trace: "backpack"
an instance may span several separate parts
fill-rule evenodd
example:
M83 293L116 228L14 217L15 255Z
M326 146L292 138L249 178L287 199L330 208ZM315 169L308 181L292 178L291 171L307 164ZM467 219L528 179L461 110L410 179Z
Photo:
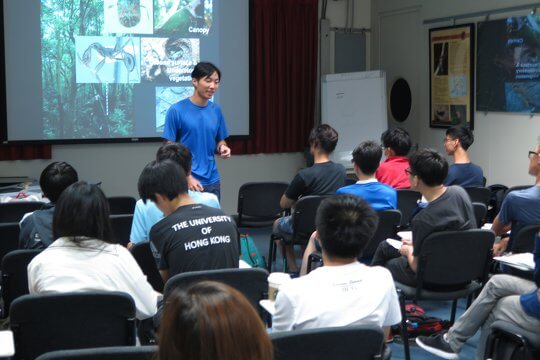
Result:
M259 268L266 268L265 260L260 253L253 240L248 234L240 234L241 259L247 263L252 267Z
M486 221L491 224L499 211L505 194L508 189L508 187L504 185L499 184L495 184L488 187L491 193L488 205L488 211L486 217Z
M405 309L407 329L409 338L414 338L418 336L429 336L433 334L449 328L451 326L450 321L444 320L426 315L425 310L414 304L406 304ZM397 335L400 335L399 325L396 330L392 331Z

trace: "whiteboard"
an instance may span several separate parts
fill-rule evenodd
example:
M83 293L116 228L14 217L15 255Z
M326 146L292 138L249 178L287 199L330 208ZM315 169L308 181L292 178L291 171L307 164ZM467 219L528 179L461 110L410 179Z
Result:
M331 157L332 161L343 164L346 168L351 168L352 151L360 143L367 140L375 140L379 143L381 135L388 127L387 120L386 77L384 71L369 71L326 75L322 76L322 92L321 115L322 123L328 124L338 131L339 137L337 146Z

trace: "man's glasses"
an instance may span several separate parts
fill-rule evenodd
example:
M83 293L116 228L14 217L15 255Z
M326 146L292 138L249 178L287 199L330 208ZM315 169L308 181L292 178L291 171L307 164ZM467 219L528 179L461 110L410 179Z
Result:
M535 155L536 156L540 155L539 154L539 153L534 151L529 151L528 153L528 157L530 160L531 156Z

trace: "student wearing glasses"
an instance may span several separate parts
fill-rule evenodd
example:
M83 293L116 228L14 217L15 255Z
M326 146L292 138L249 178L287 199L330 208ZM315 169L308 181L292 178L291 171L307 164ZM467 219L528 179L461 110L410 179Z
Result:
M493 222L492 229L496 236L500 236L512 229L510 237L504 237L498 242L494 244L493 250L494 256L498 256L508 250L512 250L513 241L513 236L518 233L524 226L540 223L540 181L539 164L540 158L539 154L540 150L540 145L536 145L533 151L528 152L529 161L528 174L535 177L535 184L528 189L512 191L508 193L504 199L499 212Z
M416 286L416 274L418 262L418 257L425 239L434 232L464 230L476 228L476 223L472 204L469 197L463 188L456 186L446 187L443 182L448 172L448 164L442 155L431 149L424 149L414 153L409 159L411 167L405 170L408 173L412 189L419 191L428 202L427 206L416 215L411 222L412 235L414 242L410 239L403 239L403 244L399 251L386 242L382 242L377 249L372 261L372 266L384 266L390 270L395 281L411 286Z

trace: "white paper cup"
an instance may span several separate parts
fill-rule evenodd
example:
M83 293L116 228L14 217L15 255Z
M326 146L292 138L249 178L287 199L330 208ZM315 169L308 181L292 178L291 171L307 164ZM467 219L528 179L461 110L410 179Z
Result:
M282 285L291 280L291 276L287 273L277 272L273 272L275 273L271 273L268 277L269 288L268 289L268 299L274 302L276 298L280 288Z

